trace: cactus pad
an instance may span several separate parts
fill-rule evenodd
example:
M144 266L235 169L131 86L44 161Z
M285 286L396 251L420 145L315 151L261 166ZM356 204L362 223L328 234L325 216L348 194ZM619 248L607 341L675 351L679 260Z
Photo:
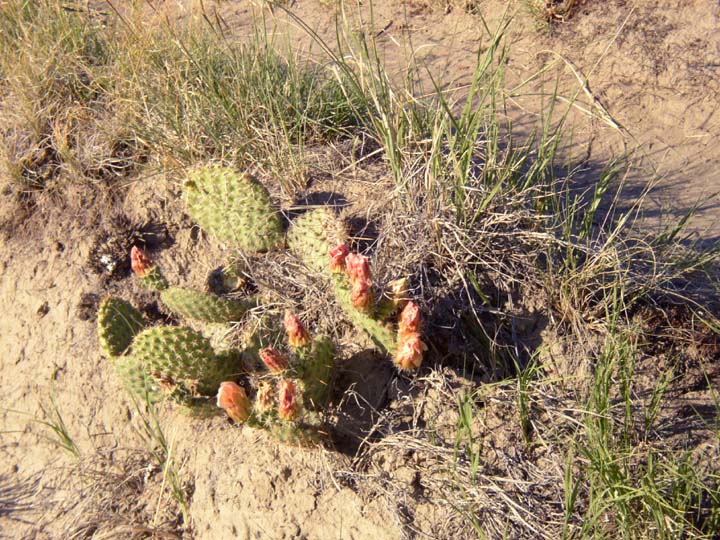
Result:
M161 292L161 299L170 310L186 318L209 322L220 323L236 321L240 320L245 313L259 304L255 297L238 300L225 299L216 295L193 290L175 287L171 287Z
M184 197L190 214L200 227L225 242L249 251L258 252L267 251L283 243L283 229L280 214L271 201L268 191L247 173L240 174L229 168L212 165L197 169L191 173L185 184Z
M112 363L115 369L116 373L126 390L142 401L146 400L152 403L157 402L160 398L160 394L158 391L154 380L135 357L129 355L121 357L114 358Z
M190 388L199 395L211 395L216 392L221 382L235 377L242 369L237 357L232 355L216 355L208 340L198 332L188 328L180 327L161 326L145 330L136 337L133 343L133 354L144 368L150 373L158 373Z
M355 326L366 332L379 349L388 354L394 354L397 344L397 339L396 332L391 325L384 323L376 316L358 310L352 305L351 296L351 291L348 284L346 275L341 274L335 274L333 278L336 296L339 304L348 316Z
M293 446L308 448L322 446L324 442L328 437L326 433L322 431L317 427L309 424L284 422L282 423L275 423L268 427L268 431L283 443Z
M306 347L298 351L299 363L297 369L303 384L303 400L306 406L313 409L322 408L327 402L331 380L334 368L334 354L332 342L328 337L319 337L314 340L311 347Z
M115 297L106 297L100 305L98 313L98 332L100 344L103 353L109 358L121 356L130 346L134 337L145 325L142 314L128 302Z
M329 251L337 245L345 242L347 238L347 232L341 220L337 218L331 210L326 208L311 210L294 220L288 232L288 245L303 261L308 268L319 273L328 273Z

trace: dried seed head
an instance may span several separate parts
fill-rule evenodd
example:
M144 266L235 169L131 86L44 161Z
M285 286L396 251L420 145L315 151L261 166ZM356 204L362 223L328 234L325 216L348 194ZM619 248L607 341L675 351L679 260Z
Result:
M217 405L225 410L229 417L236 422L241 423L247 420L250 416L251 404L244 389L234 382L222 382L217 395Z
M267 347L259 351L260 358L271 373L279 373L288 369L288 360L278 351L272 347Z
M409 299L409 280L405 277L391 281L387 284L388 292L392 304L395 309L401 309L405 307Z
M307 346L310 341L310 336L302 323L294 314L286 310L284 318L284 325L288 338L288 342L290 346L297 349Z
M271 410L275 407L275 402L274 391L271 384L266 381L261 381L258 386L255 404L255 408L258 414L264 414Z
M285 420L292 420L297 416L299 407L297 401L297 386L294 381L285 379L280 381L278 385L278 415Z

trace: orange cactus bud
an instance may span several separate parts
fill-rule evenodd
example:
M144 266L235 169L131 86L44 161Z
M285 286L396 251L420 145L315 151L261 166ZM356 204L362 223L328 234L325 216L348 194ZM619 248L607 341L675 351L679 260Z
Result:
M217 397L217 405L225 410L229 417L234 421L238 423L244 422L250 417L251 404L244 389L234 382L221 382Z
M421 341L419 333L411 333L405 335L402 340L398 343L398 347L394 358L394 362L397 367L403 370L417 369L422 364L423 354L427 349L427 345Z
M143 249L133 246L130 253L131 259L131 267L133 272L140 278L146 277L153 267L152 263L149 257Z
M402 339L403 334L417 333L420 331L421 323L421 317L419 308L414 302L409 301L401 312L398 325L399 327L399 334Z
M285 379L279 382L278 387L278 415L285 420L292 420L297 416L299 407L297 400L297 386L294 381Z
M369 280L358 280L353 282L351 293L351 303L357 310L366 311L372 307L373 297L371 289L371 284Z
M284 318L284 324L288 338L288 342L290 346L297 349L307 346L310 341L310 337L302 322L291 312L286 310Z
M351 253L347 255L345 260L347 272L351 282L353 284L359 281L365 281L370 282L371 278L368 258L359 254Z
M272 347L267 347L259 351L260 358L271 373L278 373L288 369L288 360L278 351Z
M345 268L345 264L346 258L350 251L350 247L346 244L339 244L339 245L331 249L329 253L330 264L329 265L331 272L342 272Z
M257 393L255 404L255 408L259 414L263 414L273 409L275 405L274 392L270 383L264 381L259 383Z

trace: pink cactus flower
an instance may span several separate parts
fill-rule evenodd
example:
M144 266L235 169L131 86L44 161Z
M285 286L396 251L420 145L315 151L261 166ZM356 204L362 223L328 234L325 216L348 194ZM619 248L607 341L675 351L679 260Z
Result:
M217 397L217 405L225 410L229 417L234 421L238 423L243 423L250 417L251 404L244 389L234 382L221 382Z
M297 400L297 386L294 381L285 379L280 381L278 385L278 415L285 420L292 420L297 416L299 407Z
M343 243L330 250L329 255L330 262L329 267L332 272L342 272L345 268L346 258L350 251L349 245Z
M371 289L371 284L369 280L357 280L353 282L351 293L351 303L357 310L366 311L372 307L373 297Z
M130 253L131 259L131 267L134 274L141 278L146 277L153 267L151 260L145 251L137 246L133 246Z
M362 255L354 253L349 253L345 260L347 272L351 282L353 284L359 281L365 281L370 282L371 280L370 270L368 258Z
M398 324L399 328L399 334L401 337L405 334L418 333L420 330L422 322L419 308L414 302L410 301L405 305L400 315Z
M278 351L272 347L267 347L259 351L260 358L271 373L279 373L288 369L288 359Z
M427 349L426 344L422 342L419 333L411 333L405 335L403 339L398 343L398 347L394 357L394 363L399 369L406 370L416 369L420 367L423 358L423 354Z
M297 349L307 346L310 342L310 337L307 330L298 318L291 311L285 311L284 324L288 338L288 342L290 346Z

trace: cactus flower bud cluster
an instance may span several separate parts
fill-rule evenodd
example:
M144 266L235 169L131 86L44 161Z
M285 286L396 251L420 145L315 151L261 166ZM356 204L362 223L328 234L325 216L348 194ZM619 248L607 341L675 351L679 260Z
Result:
M295 382L291 380L285 379L279 382L278 387L278 414L281 419L289 421L294 419L298 414L299 410L299 406L297 398L297 386Z
M351 302L354 307L361 311L368 311L372 307L373 297L371 288L372 284L368 258L359 254L351 253L345 258L346 270L351 286Z
M398 326L398 343L396 352L394 358L394 362L398 368L405 370L416 369L422 364L423 354L427 349L426 344L421 340L420 329L422 323L419 308L413 302L409 301L405 306L400 315Z
M255 406L257 413L261 415L268 413L275 408L275 397L272 385L266 381L261 381L258 385Z
M217 396L217 405L225 410L229 417L234 421L238 423L243 423L249 418L251 409L251 404L244 389L234 382L225 381L221 383Z
M329 265L331 272L343 272L345 269L345 262L346 258L350 252L350 247L346 244L339 244L339 245L331 249L329 253L330 263Z
M300 320L291 311L286 311L284 318L284 325L287 335L289 345L296 349L306 347L310 342L310 337L308 332Z
M269 371L275 374L280 373L288 369L289 366L287 358L278 351L272 347L267 347L259 351L259 356Z
M168 287L168 283L157 266L153 263L147 252L137 246L133 246L130 253L131 263L131 268L133 272L146 287L160 291L164 290Z

